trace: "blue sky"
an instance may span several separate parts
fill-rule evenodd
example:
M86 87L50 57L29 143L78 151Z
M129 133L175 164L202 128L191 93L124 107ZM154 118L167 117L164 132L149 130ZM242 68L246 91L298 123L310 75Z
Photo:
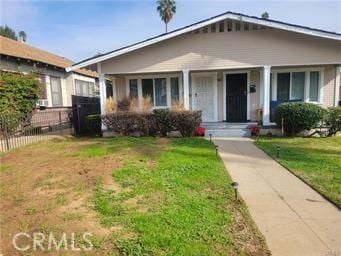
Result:
M28 35L28 44L32 45L71 59L77 61L90 57L98 53L102 53L137 42L164 32L164 25L157 14L155 1L71 1L6 1L0 0L0 18L1 24L6 24L18 31L23 29ZM207 1L177 0L177 12L169 26L170 30L228 11L238 12L251 15L260 16L264 11L268 11L273 19L334 31L341 33L341 1L241 1L213 0Z

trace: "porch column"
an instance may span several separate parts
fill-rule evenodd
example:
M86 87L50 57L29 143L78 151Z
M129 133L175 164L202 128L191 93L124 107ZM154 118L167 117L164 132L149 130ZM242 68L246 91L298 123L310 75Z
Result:
M99 62L97 65L97 70L99 77L99 83L100 95L100 99L101 115L105 114L105 109L106 91L105 76L106 75L102 73L101 63ZM105 130L106 128L102 123L102 130Z
M184 103L184 108L188 110L189 110L189 105L190 107L189 102L189 70L183 70L183 87L184 95L183 99Z
M334 106L337 107L338 105L339 100L341 100L340 97L340 92L341 80L340 82L341 78L341 66L337 66L339 67L336 67L335 85L335 91Z
M112 91L113 95L113 99L117 102L117 98L116 87L116 76L112 76L112 89L113 93Z
M271 66L264 66L263 69L263 80L262 78L263 86L263 99L260 101L263 102L263 115L262 117L263 121L263 125L269 125L270 123L270 78L271 70L270 72Z

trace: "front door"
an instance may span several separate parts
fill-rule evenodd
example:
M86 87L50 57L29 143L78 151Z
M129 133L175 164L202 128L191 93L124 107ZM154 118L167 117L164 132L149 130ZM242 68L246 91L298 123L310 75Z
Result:
M195 110L202 110L202 118L203 122L210 122L217 121L217 82L216 74L193 74L192 79L193 83L192 84L192 108Z
M243 122L247 121L247 73L241 73L239 74L226 74L226 117L228 122Z

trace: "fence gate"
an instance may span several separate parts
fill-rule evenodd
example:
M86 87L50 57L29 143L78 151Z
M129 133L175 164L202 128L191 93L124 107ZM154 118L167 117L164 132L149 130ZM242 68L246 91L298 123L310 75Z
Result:
M72 95L72 101L73 121L73 125L75 133L75 134L80 136L83 135L89 134L89 132L91 132L88 127L86 120L86 116L100 114L100 99L97 97L88 97Z

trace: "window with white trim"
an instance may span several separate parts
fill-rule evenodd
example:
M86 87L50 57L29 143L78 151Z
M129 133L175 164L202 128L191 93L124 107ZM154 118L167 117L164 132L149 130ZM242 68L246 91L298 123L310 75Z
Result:
M95 87L93 82L89 82L81 80L75 79L75 94L79 96L83 96L87 97L91 96L95 96Z
M298 101L320 102L320 95L321 71L317 70L309 70L299 69L296 71L275 71L276 77L277 102Z
M136 98L137 100L138 96L138 83L137 79L130 79L129 82L129 93L130 91L129 96L131 98Z
M320 72L316 71L313 71L311 72L310 73L309 93L309 101L314 102L318 102L319 94L319 90L320 76Z
M153 106L158 108L169 107L174 103L180 101L180 77L176 76L172 76L168 75L168 76L153 77L149 77L143 76L139 78L129 78L127 81L127 96L132 97L147 97L147 96L151 97L152 102Z

